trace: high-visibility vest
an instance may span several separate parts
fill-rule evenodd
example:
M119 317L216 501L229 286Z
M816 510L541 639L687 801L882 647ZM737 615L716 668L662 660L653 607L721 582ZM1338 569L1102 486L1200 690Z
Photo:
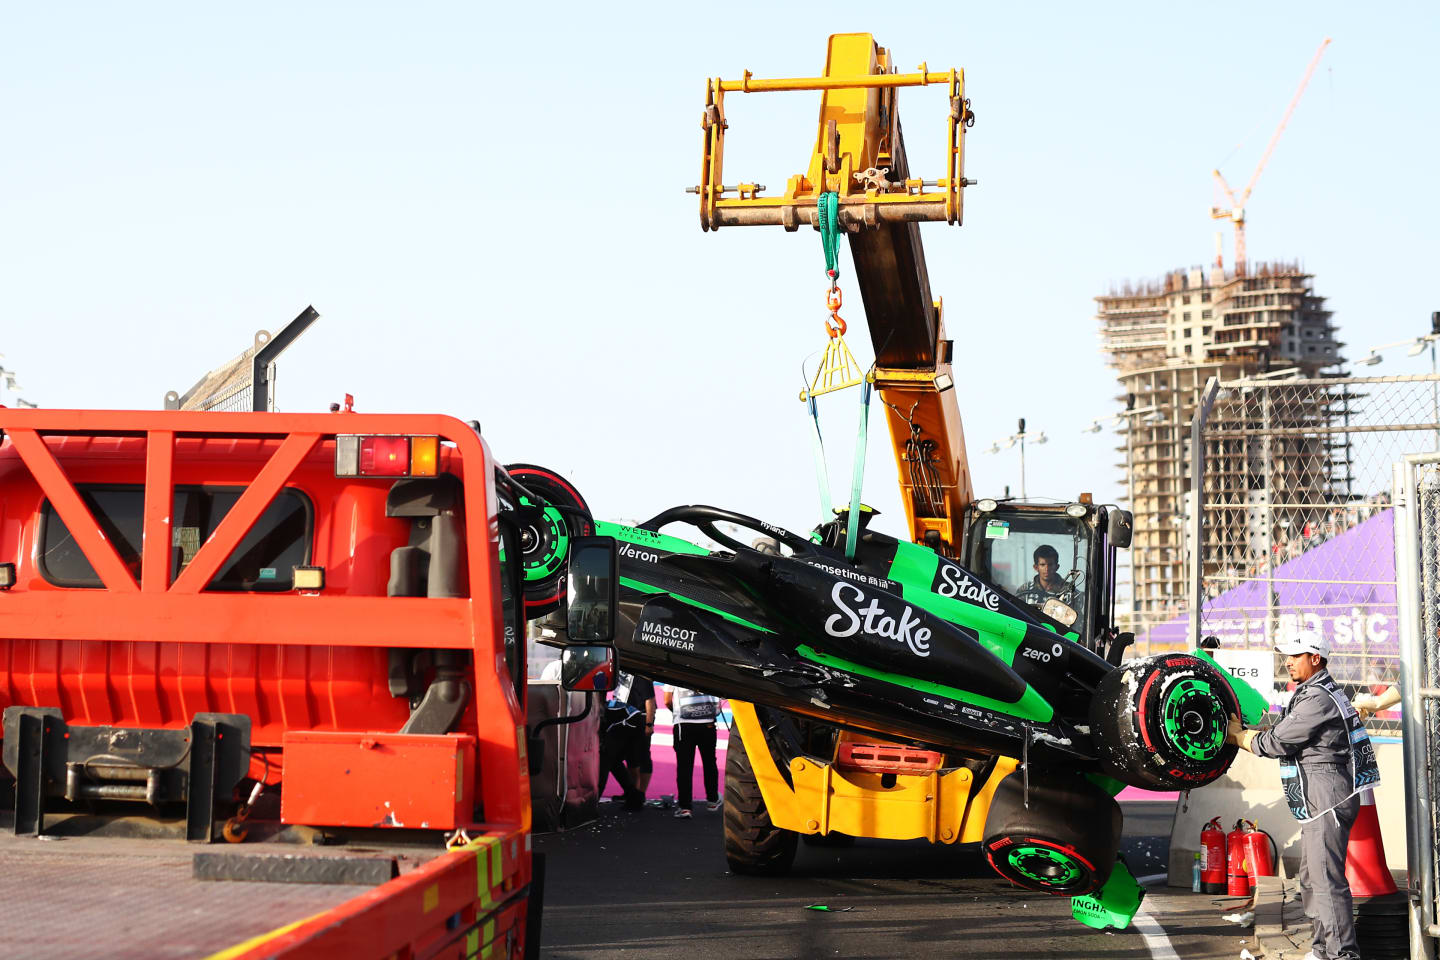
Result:
M683 688L675 690L674 701L675 705L674 714L677 722L713 721L719 714L720 701L718 697Z
M1353 705L1342 693L1331 677L1317 677L1313 681L1330 695L1336 704L1345 723L1350 747L1350 767L1352 790L1341 802L1362 791L1378 785L1380 781L1378 764L1373 745ZM1294 754L1281 758L1282 786L1287 804L1295 819L1303 824L1322 816L1336 805L1316 811L1310 798L1306 773Z

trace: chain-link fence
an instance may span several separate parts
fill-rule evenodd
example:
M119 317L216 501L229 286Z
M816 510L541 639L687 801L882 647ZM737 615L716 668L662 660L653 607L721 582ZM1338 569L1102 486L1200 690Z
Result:
M270 332L262 330L255 334L252 345L227 363L209 372L183 394L172 391L165 396L166 409L230 412L254 411L254 387L256 376L256 356L271 340Z
M1263 688L1273 682L1276 701L1284 702L1291 684L1273 647L1307 629L1318 632L1331 643L1330 672L1351 693L1382 690L1399 679L1400 648L1395 573L1395 517L1391 499L1391 467L1405 455L1440 449L1440 376L1290 379L1257 378L1220 383L1213 407L1199 432L1204 479L1200 496L1202 559L1197 566L1192 548L1190 577L1200 576L1200 633L1218 637L1226 651L1250 651L1251 677ZM1372 733L1398 728L1397 713L1373 720Z
M1401 645L1402 732L1404 737L1407 862L1411 888L1420 894L1410 908L1420 913L1411 924L1411 957L1435 957L1435 944L1426 940L1432 936L1440 911L1435 880L1440 869L1440 852L1436 848L1435 798L1440 796L1440 705L1435 698L1440 692L1440 453L1409 456L1393 468L1393 494L1395 506L1398 611Z
M275 411L275 359L320 316L312 307L308 307L276 334L261 329L254 335L251 346L227 363L209 372L183 394L173 391L168 392L164 399L166 409L228 412Z

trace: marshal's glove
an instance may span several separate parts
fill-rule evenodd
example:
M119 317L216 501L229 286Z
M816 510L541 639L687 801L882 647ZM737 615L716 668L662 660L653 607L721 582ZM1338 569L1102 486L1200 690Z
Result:
M1236 746L1247 751L1251 751L1251 744L1258 731L1246 730L1238 716L1231 716L1227 725L1226 742Z
M1352 705L1357 711L1362 722L1374 714L1394 706L1400 702L1400 693L1397 687L1392 685L1382 694L1377 696L1372 694L1360 695L1353 700Z

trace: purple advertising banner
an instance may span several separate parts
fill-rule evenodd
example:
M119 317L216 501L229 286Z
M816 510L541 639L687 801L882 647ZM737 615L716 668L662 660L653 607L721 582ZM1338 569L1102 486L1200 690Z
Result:
M1275 566L1271 575L1262 572L1205 601L1202 610L1202 634L1219 638L1224 649L1265 648L1292 638L1302 629L1314 630L1330 641L1333 656L1343 661L1332 665L1353 680L1361 680L1383 662L1394 662L1399 656L1395 577L1393 509L1384 509L1322 543L1299 537L1287 544L1294 555ZM1183 615L1148 631L1151 648L1182 648L1188 643L1188 615ZM1267 638L1266 626L1268 617L1274 616L1274 638Z

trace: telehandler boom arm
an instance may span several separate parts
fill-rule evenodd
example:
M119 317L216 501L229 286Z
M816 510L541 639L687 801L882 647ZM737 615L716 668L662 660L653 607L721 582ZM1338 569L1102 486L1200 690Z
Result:
M963 187L963 137L974 118L963 90L963 71L896 73L891 54L867 34L834 34L830 39L823 77L757 81L747 70L742 81L711 80L704 119L705 151L699 195L703 230L740 225L780 225L793 232L804 222L817 227L821 193L836 193L839 225L846 230L875 353L875 384L884 402L912 539L953 557L959 555L963 511L973 497L951 367L952 341L946 340L940 299L932 297L918 223L924 221L961 222ZM757 183L723 186L724 98L727 92L822 90L817 140L805 174L790 177L783 195L768 198ZM898 111L899 88L946 84L949 96L945 176L930 180L910 176Z

